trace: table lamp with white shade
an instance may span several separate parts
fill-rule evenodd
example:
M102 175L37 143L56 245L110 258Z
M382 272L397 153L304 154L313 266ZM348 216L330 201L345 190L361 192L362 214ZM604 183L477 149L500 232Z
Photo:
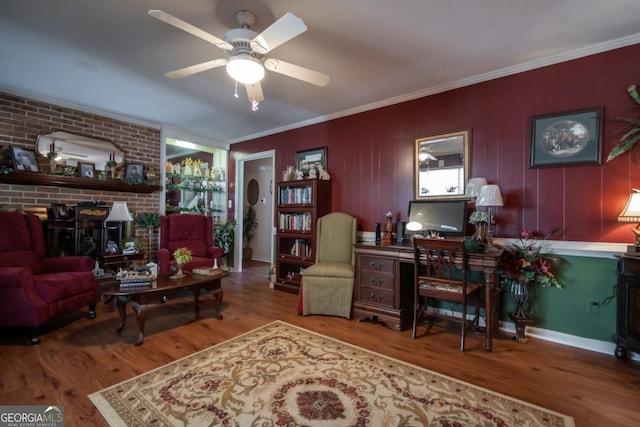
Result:
M493 184L491 185L485 185L481 188L476 201L476 206L481 207L487 207L488 213L487 238L487 242L490 247L493 243L493 225L494 221L492 213L492 207L503 206L503 199L498 185Z
M487 179L480 177L470 178L465 189L465 195L471 197L471 201L475 201L479 194L482 187L487 185Z
M123 225L124 223L133 221L133 217L129 211L127 205L125 201L114 201L108 216L105 220L105 222L116 222L120 223L119 229L119 241L120 246L123 240Z

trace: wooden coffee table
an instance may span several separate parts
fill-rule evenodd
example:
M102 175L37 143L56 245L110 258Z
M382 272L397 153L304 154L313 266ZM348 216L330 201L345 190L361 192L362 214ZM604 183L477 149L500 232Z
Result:
M213 276L205 276L190 274L181 279L171 279L167 276L160 276L148 286L122 286L116 281L103 285L102 292L105 297L115 297L121 321L120 325L116 328L116 332L122 332L126 322L126 306L129 301L135 313L139 331L135 345L139 346L143 343L145 322L148 306L165 303L170 298L178 296L180 292L186 289L190 290L194 293L195 312L199 312L199 297L202 290L211 291L215 298L214 307L214 317L221 320L223 317L219 310L223 295L221 287L221 279L231 274L225 270L221 274Z

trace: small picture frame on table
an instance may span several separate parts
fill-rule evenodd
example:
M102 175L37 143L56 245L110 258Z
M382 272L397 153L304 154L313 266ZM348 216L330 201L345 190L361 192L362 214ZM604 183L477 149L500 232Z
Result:
M120 253L119 252L119 249L117 244L113 241L109 240L107 243L106 252L111 255Z
M35 172L39 172L39 169L34 150L23 149L18 147L12 147L12 151L15 169L15 170L20 171Z
M603 107L593 107L587 109L555 114L536 116L532 118L530 168L547 167L559 167L579 165L592 165L601 164L602 152L602 129Z
M144 181L144 177L145 165L142 163L127 162L125 165L124 178L125 181L136 184L142 184Z
M322 147L304 151L296 152L296 164L297 170L302 172L305 175L309 175L310 170L319 166L326 170L327 166L327 160L326 147Z
M77 166L78 174L79 177L87 178L92 179L95 177L95 164L93 163L82 162L78 162Z
M65 204L59 204L55 203L51 205L52 214L54 219L69 219L70 217L69 212Z

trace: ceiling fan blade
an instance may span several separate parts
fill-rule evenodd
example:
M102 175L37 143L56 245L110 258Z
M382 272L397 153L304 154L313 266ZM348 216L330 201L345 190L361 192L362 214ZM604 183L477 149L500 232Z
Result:
M224 50L232 50L233 46L225 41L214 36L192 25L161 10L154 10L152 9L148 11L149 15L157 19L189 33L206 41L207 41Z
M253 84L246 84L245 86L247 94L249 100L253 102L254 101L260 102L264 100L264 98L260 82L257 82Z
M302 19L290 13L286 13L251 41L250 45L254 52L261 54L265 54L270 51L307 30L307 28Z
M264 61L264 65L266 69L271 71L304 81L322 87L327 85L330 79L328 75L280 60L273 58L269 58Z
M187 67L164 74L166 78L177 79L182 78L188 76L204 71L226 65L228 61L225 59L217 59Z

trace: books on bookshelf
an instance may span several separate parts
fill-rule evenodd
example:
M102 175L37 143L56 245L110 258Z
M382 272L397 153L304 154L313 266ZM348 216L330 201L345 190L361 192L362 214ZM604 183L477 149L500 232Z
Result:
M305 186L303 187L286 187L280 188L279 204L307 204L311 203L312 197L312 190L311 186Z
M301 239L296 239L293 244L291 250L291 255L301 257L310 257L312 250L311 242L309 240Z
M280 213L279 216L279 226L278 226L280 230L287 230L308 231L312 229L312 215L309 213Z

